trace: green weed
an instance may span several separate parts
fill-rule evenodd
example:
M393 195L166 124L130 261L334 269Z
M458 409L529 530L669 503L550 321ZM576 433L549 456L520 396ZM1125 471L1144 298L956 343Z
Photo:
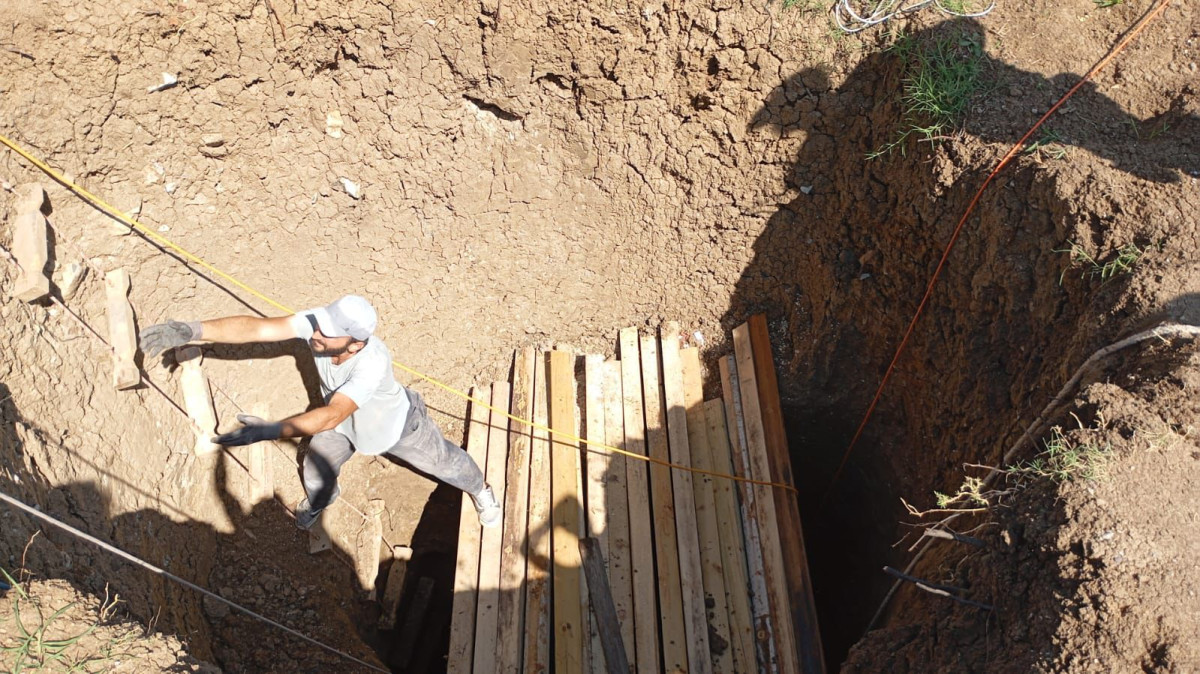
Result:
M1099 277L1103 283L1111 280L1120 275L1130 273L1133 269L1147 254L1148 250L1133 243L1127 244L1118 250L1116 256L1106 262L1101 263L1092 256L1080 244L1070 241L1070 248L1053 251L1070 255L1070 264L1060 275L1060 286L1068 270L1079 267L1081 271L1080 278Z
M1056 132L1050 129L1043 129L1038 139L1028 145L1023 151L1026 154L1037 154L1039 157L1045 155L1055 159L1063 159L1066 155L1066 150L1061 144L1063 140L1062 136Z
M16 594L12 603L12 614L16 635L13 646L0 646L0 652L7 667L6 674L47 671L52 664L56 669L68 672L92 671L88 666L121 655L117 650L131 640L128 636L119 637L102 646L102 657L81 657L70 652L79 641L95 631L100 624L110 616L118 600L106 600L100 609L101 618L74 636L62 638L50 638L51 627L76 604L65 604L46 617L40 604L29 596L23 587L1 568L0 573ZM28 613L22 614L23 607L32 607L36 614L36 620Z
M1007 469L1010 475L1039 477L1048 478L1057 483L1079 480L1094 480L1103 477L1106 464L1111 453L1111 445L1107 444L1101 445L1089 442L1083 443L1075 443L1063 434L1061 427L1056 426L1051 429L1050 439L1043 441L1045 450L1029 462Z
M1125 0L1093 0L1093 1L1097 8L1106 8L1115 6L1123 3Z
M901 58L905 72L901 87L901 102L903 109L901 128L895 140L867 155L870 160L899 149L903 155L907 139L916 136L919 141L934 142L947 136L961 124L969 103L983 87L982 75L984 56L980 42L973 36L963 35L955 38L944 37L921 42L911 37L903 37L888 48Z

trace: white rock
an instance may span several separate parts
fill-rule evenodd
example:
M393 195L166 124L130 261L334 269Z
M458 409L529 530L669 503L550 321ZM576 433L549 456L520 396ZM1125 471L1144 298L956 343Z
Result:
M338 110L332 110L327 113L326 120L326 133L331 137L337 139L343 137L343 120Z
M361 198L361 189L358 184L345 177L341 177L340 181L344 189L348 195L357 200Z

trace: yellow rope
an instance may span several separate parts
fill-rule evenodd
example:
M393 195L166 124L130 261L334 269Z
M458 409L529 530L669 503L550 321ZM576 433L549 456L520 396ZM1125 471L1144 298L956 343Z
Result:
M296 310L284 305L220 269L144 225L85 189L77 185L5 136L0 133L0 142L21 156L40 170L90 204L141 233L162 246L168 248L187 260L223 279L239 289L288 314L294 314ZM798 492L792 485L764 480L760 480L687 466L621 449L616 447L553 429L545 425L519 417L491 405L419 371L393 360L391 364L407 373L490 411L504 416L510 420L537 430L551 433L558 443L577 442L598 449L678 470L752 484Z

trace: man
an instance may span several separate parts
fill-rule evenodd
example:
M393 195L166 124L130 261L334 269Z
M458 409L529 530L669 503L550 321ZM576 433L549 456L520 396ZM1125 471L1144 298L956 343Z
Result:
M372 336L377 324L377 313L365 298L349 294L326 306L279 318L236 316L188 323L173 321L148 327L140 336L141 346L148 358L197 340L233 344L282 341L298 338L309 342L321 383L324 405L273 423L248 415L237 416L243 427L212 439L219 444L235 446L282 438L312 437L303 465L302 479L307 496L296 508L296 526L307 530L340 493L336 482L342 466L356 452L369 455L389 454L428 474L471 495L482 526L493 527L500 523L501 508L479 467L463 449L445 438L429 414L420 395L401 386L394 377L390 352L381 339Z

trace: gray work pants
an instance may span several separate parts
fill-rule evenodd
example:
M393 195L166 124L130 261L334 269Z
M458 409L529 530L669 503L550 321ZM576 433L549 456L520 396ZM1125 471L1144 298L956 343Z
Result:
M480 468L464 449L446 439L429 414L421 396L413 391L407 391L411 404L402 436L386 453L399 459L421 472L472 495L478 494L486 484ZM326 507L336 499L335 489L342 465L354 455L355 451L348 437L332 429L312 436L308 451L304 458L302 475L304 487L313 511Z

